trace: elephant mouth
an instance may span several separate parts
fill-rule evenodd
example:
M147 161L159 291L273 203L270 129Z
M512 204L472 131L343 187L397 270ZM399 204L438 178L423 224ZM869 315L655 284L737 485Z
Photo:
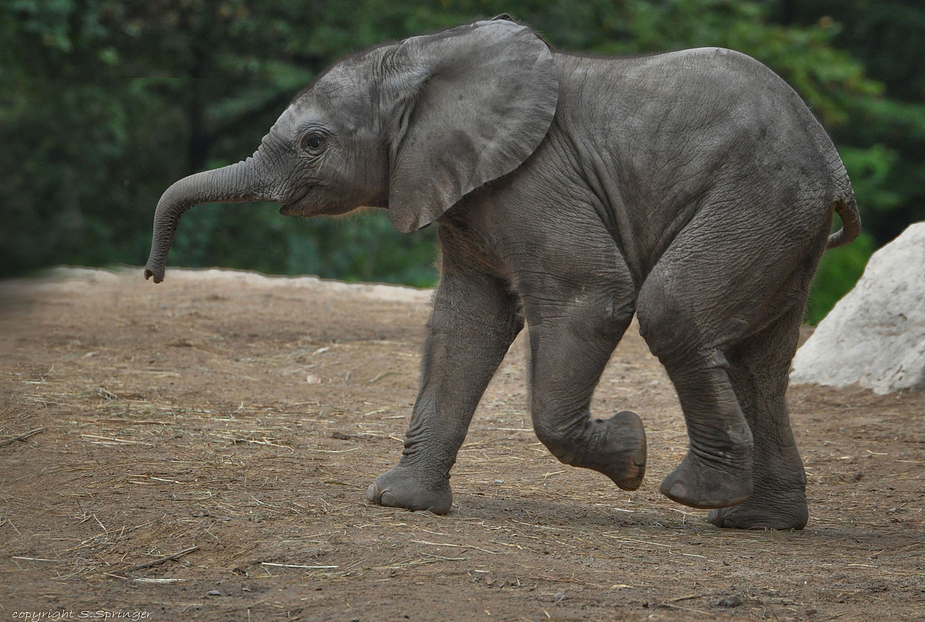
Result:
M305 191L292 200L282 205L279 211L280 215L291 215L298 216L304 214L308 197L311 193L313 187L309 186Z

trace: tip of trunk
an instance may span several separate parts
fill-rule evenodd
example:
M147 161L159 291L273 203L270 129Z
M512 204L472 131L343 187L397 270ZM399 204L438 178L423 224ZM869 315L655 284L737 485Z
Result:
M155 283L160 283L163 281L165 273L165 266L162 264L158 266L153 266L149 264L144 271L144 276L147 281L153 277Z

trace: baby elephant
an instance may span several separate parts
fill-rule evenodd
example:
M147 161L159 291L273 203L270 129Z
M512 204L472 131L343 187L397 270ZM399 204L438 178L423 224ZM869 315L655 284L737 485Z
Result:
M442 248L442 272L424 350L422 381L399 463L369 486L370 502L446 514L452 503L449 473L483 391L525 320L529 323L532 420L537 436L562 463L601 471L625 491L639 488L645 470L646 436L638 415L624 411L606 420L590 416L591 395L612 352L636 313L641 333L670 376L683 408L690 443L688 455L660 487L674 501L696 508L715 508L708 520L723 527L798 529L807 523L804 470L789 423L785 392L811 278L823 251L855 239L861 224L848 176L830 139L797 94L765 66L737 52L712 48L625 59L592 58L555 52L530 29L503 16L375 48L341 61L324 73L283 112L254 155L240 163L180 179L164 193L156 209L152 249L144 275L160 283L180 214L202 202L277 201L284 215L342 214L364 205L386 209L396 229L408 233L437 221ZM834 212L840 214L844 228L830 235Z

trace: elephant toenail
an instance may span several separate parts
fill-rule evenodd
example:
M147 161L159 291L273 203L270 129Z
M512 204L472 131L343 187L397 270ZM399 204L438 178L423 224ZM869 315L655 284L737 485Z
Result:
M391 491L385 491L380 495L379 503L384 506L391 507L397 507L397 501L394 495Z
M376 503L377 501L377 487L373 482L368 488L366 497L369 502Z

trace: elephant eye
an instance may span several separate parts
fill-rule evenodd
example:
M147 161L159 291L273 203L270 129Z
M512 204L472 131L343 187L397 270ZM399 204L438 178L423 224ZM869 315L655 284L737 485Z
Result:
M317 153L321 151L325 144L325 138L322 134L316 133L309 133L304 136L301 141L301 146L303 150L313 153Z

